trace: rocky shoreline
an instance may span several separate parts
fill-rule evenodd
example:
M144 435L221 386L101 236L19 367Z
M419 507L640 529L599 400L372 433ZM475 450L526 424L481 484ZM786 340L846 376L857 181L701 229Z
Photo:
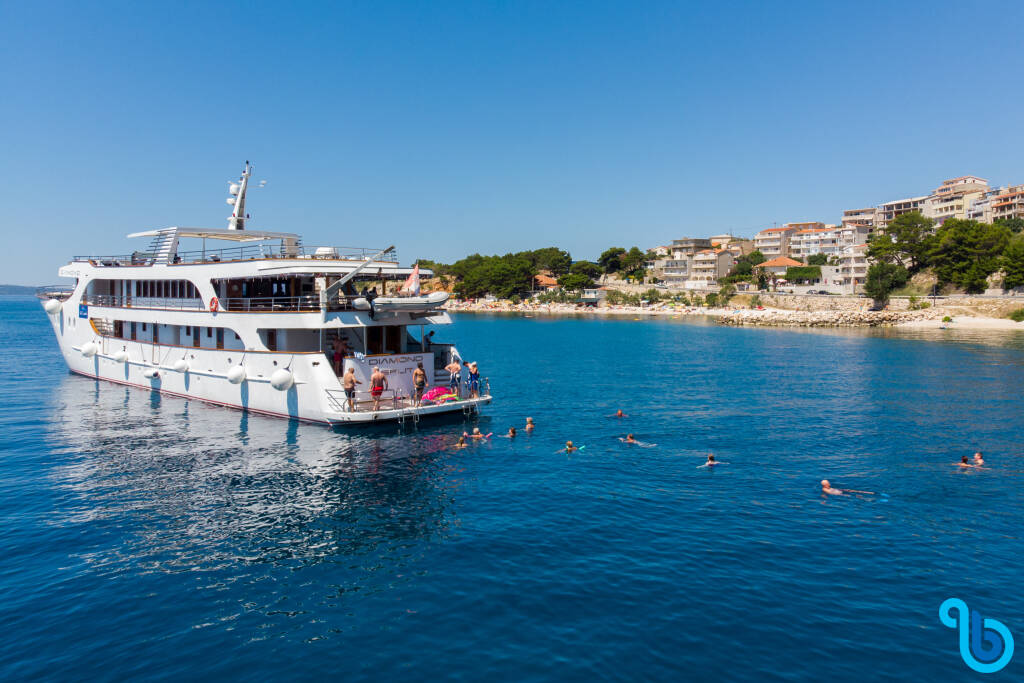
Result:
M846 327L869 327L894 326L933 320L937 326L940 322L932 311L796 311L777 309L737 310L717 316L717 322L724 325L745 326Z
M750 309L746 308L708 308L660 304L652 306L615 306L587 307L570 304L548 304L497 302L474 302L452 301L444 307L450 312L491 313L504 313L519 314L528 317L553 315L626 316L638 319L653 317L710 317L720 324L730 326L760 326L821 328L836 327L895 327L1012 330L1024 330L1024 323L1016 323L1009 319L973 314L960 308L954 310L941 307L921 310L892 310L874 311L838 308L826 310L794 310L779 308ZM947 324L941 320L948 315L953 321Z

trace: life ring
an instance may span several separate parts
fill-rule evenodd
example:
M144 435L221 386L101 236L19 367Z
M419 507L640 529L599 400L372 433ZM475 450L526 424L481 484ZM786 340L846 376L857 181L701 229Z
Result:
M215 296L210 299L209 308L210 312L214 312L218 311L219 307L219 303L218 298Z

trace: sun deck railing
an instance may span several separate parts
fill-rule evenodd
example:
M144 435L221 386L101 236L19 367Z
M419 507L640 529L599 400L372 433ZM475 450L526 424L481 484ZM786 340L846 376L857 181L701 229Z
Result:
M284 259L301 260L363 261L378 254L381 249L354 247L315 247L257 244L217 249L179 250L169 256L168 263L172 265L232 262L252 260ZM156 260L156 255L148 252L135 252L131 254L111 255L77 255L72 257L72 261L87 262L98 267L151 266ZM385 257L374 260L383 263L399 264L397 252L393 250Z
M66 301L73 293L76 286L68 285L50 285L36 288L36 297L42 299L55 299L59 301Z

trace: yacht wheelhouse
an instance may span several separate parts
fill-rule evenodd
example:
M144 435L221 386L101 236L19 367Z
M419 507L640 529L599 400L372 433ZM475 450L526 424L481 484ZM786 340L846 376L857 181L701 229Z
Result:
M431 272L400 265L395 248L307 247L296 233L246 230L245 198L252 167L248 163L238 182L231 184L228 203L235 207L227 229L172 227L133 233L130 238L150 241L143 248L117 256L75 256L58 274L75 280L74 286L44 288L40 294L71 372L260 413L330 424L417 419L421 416L456 411L475 413L492 399L485 378L464 385L470 374L465 369L452 381L454 365L465 365L455 345L432 329L452 322L443 308L446 292L420 293L419 277ZM428 400L420 400L414 378L420 364L426 375ZM371 395L371 377L376 369L386 377L386 389ZM351 368L358 383L351 398L343 389L343 377Z

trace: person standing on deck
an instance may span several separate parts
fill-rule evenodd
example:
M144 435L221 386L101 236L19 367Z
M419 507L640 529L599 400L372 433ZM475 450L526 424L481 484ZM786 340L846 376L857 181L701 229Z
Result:
M427 376L423 368L423 365L420 361L413 373L413 379L415 394L414 405L420 406L425 389L428 383Z
M374 402L373 410L378 411L382 394L384 390L388 388L388 383L386 375L382 373L379 367L375 367L374 371L370 378L371 386L371 396Z
M353 366L350 366L347 371L343 379L343 386L349 411L350 412L355 412L354 404L355 386L362 383L356 379Z
M443 368L450 373L449 387L457 396L461 397L460 387L461 377L461 367L458 362L453 361Z
M469 392L469 398L479 398L480 382L480 377L478 367L476 362L465 363L469 370L468 382Z

